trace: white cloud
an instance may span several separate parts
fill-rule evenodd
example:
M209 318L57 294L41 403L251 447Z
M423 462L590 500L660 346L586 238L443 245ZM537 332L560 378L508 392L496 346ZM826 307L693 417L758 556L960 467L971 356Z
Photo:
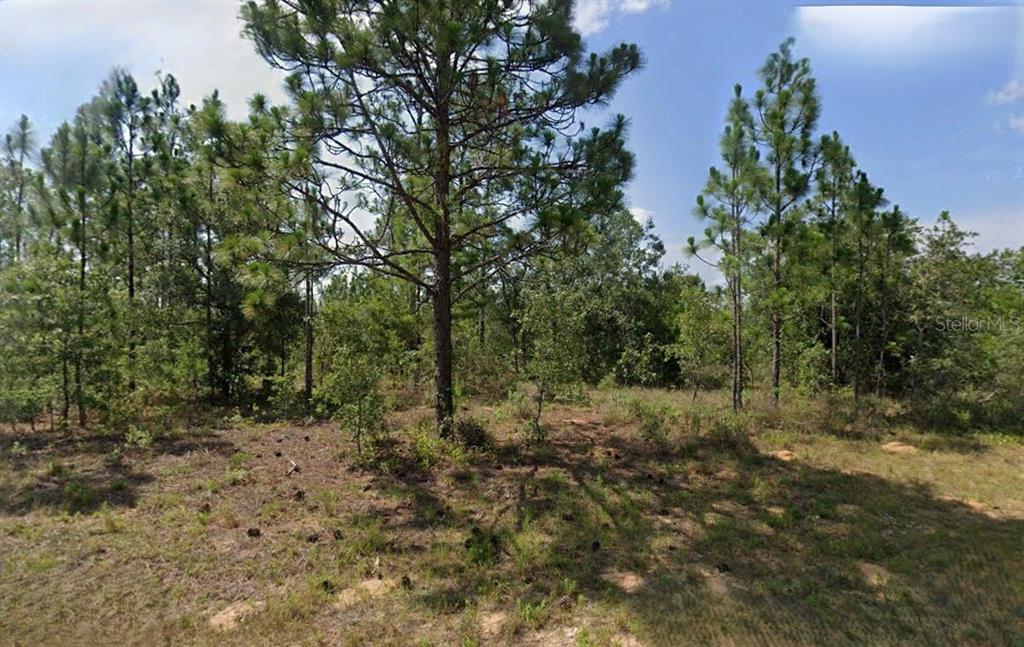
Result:
M1024 97L1024 84L1018 79L1011 79L1004 84L1000 89L989 93L986 97L989 102L997 105L1014 103Z
M797 10L798 41L814 50L839 52L845 56L891 63L896 60L917 59L939 52L950 53L985 45L994 31L1004 28L1007 20L1016 19L1016 9L1005 7L918 6L875 5L871 6L833 6L801 6Z
M1010 129L1016 132L1024 134L1024 114L1009 117L1008 122Z
M635 220L641 224L645 224L649 221L653 221L654 212L651 210L635 206L630 206L629 211Z
M269 66L255 51L253 44L239 35L243 26L238 17L240 3L236 0L150 0L145 2L118 0L81 2L48 0L35 0L31 2L0 2L0 54L11 61L41 57L92 57L110 52L110 66L119 65L131 71L145 88L156 71L173 74L181 85L183 103L197 103L216 88L234 118L246 114L246 99L256 92L267 94L272 100L281 101L285 96L282 86L283 75Z
M670 0L578 0L574 8L574 21L576 29L585 36L601 31L608 25L614 14L623 13L641 13L655 7L666 8L670 5Z
M1013 207L997 208L996 210L979 213L962 215L952 214L957 226L964 230L974 232L978 235L971 239L971 252L984 253L1005 248L1018 249L1024 246L1024 205ZM922 224L930 226L933 221L926 221Z

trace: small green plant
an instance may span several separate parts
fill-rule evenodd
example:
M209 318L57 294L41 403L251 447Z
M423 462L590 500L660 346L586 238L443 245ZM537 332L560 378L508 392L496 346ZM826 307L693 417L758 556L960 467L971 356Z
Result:
M141 448L146 448L152 445L154 439L153 434L143 427L135 425L131 425L125 433L124 439L125 445Z
M475 525L470 528L470 536L463 542L472 562L481 565L489 565L496 562L501 550L501 540L498 534Z
M17 457L21 457L26 455L28 450L20 441L15 441L9 449L9 453L13 456Z
M269 393L267 399L267 407L263 413L264 417L275 419L282 418L298 418L306 414L306 403L303 398L303 394L295 385L295 378L291 375L278 376L269 379Z
M529 445L539 445L544 443L547 439L549 432L548 427L535 419L530 419L522 426L522 432L523 440Z
M520 621L530 628L538 628L545 622L550 612L548 600L549 599L545 598L533 603L517 601L517 615Z
M225 471L224 482L229 485L234 486L242 484L247 480L248 474L246 470L240 467L230 467Z
M68 481L63 488L63 494L70 512L77 512L87 510L95 504L96 500L96 495L92 488L77 481Z
M480 449L488 447L492 443L485 427L481 421L475 418L469 417L455 420L454 431L454 436L464 447Z
M365 353L359 353L343 345L334 354L331 364L315 394L321 412L339 422L342 429L352 435L356 441L358 454L363 455L364 437L374 441L386 431L385 415L386 403L380 389L381 371L380 365Z
M410 437L413 455L416 463L421 470L429 470L439 463L443 455L445 441L440 438L436 432L436 428L431 420L424 418L410 432Z
M675 423L678 416L674 409L668 404L661 402L652 402L635 397L629 404L629 409L632 415L639 423L638 431L641 437L650 442L664 442L667 438L671 426Z
M244 452L235 452L229 459L229 469L242 469L246 463L251 459L250 455Z
M564 391L580 380L584 352L581 341L584 336L584 319L585 305L580 294L572 290L570 286L557 284L548 278L532 287L527 292L525 309L521 316L522 325L531 342L526 364L526 373L534 387L533 395L535 410L528 436L540 438L541 421L544 405L553 399L558 392Z

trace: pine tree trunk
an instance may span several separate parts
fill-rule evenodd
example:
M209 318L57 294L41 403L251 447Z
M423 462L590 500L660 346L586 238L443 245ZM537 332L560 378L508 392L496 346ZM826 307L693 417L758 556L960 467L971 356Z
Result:
M836 322L837 312L837 304L835 290L832 290L830 304L830 312L831 356L831 383L834 387L838 382L838 367L837 363L838 343L837 326Z
M213 269L211 227L210 222L204 222L205 233L204 231L205 298L206 353L207 367L207 378L209 390L209 397L212 402L215 398L217 384L216 363L214 348L213 311ZM209 204L213 204L213 174L212 169L208 176L207 191L207 199Z
M742 315L740 275L737 271L733 280L734 287L732 296L733 322L733 364L732 387L732 398L733 410L737 412L743 408L742 400L742 370L743 366L742 357L742 339L741 335Z
M129 312L129 348L128 353L129 391L134 392L136 388L135 370L136 348L135 295L135 259L134 236L134 185L133 162L134 151L131 142L134 136L129 130L128 163L128 203L127 214L128 218L127 229L127 273Z
M86 424L86 414L83 379L82 355L84 347L84 318L87 264L86 237L86 229L87 221L86 217L84 188L80 188L78 198L80 217L79 245L80 249L79 296L77 323L78 347L76 351L75 360L76 403L78 409L79 425L84 428ZM84 153L83 151L82 170L82 176L85 177L84 164Z
M449 437L453 424L454 410L451 324L451 312L452 300L450 206L449 202L451 150L449 135L450 106L447 100L440 91L436 116L437 155L434 181L438 212L434 234L435 280L433 295L435 374L435 414L439 432L442 437ZM436 76L438 88L446 88L451 82L452 69L447 52L438 52Z
M62 413L61 418L63 427L67 429L69 422L70 400L69 369L67 354L67 345L65 341L63 346L62 369Z
M743 408L742 397L743 384L742 323L742 271L738 268L734 273L732 284L732 320L733 328L732 332L733 352L732 397L733 411L738 412ZM741 257L741 245L742 233L738 217L734 212L734 224L732 247L734 256L737 263Z
M437 282L433 294L433 316L435 379L435 414L439 432L446 437L450 431L454 414L452 357L450 261L446 248L437 258Z
M772 348L771 375L771 403L773 408L778 408L780 399L781 375L781 337L782 329L780 307L778 302L779 292L782 287L782 273L781 269L782 259L783 235L782 230L783 226L782 185L783 170L778 160L775 165L775 200L774 211L775 229L771 231L773 238L774 256L772 260L773 282L775 301L772 306L771 325Z
M305 282L305 295L306 299L305 308L304 335L305 339L304 360L304 400L308 408L312 398L313 380L313 302L312 271L306 275Z
M779 406L781 383L781 346L782 322L780 308L777 302L773 307L771 318L772 353L771 362L771 369L772 373L771 380L771 402L773 409ZM773 281L776 295L782 286L781 267L781 238L777 238L775 246L775 257L773 261Z
M25 175L24 164L24 151L23 147L19 154L18 166L19 174L18 172L19 181L14 216L14 228L15 248L14 261L21 261L22 237L22 224L21 220L24 202Z

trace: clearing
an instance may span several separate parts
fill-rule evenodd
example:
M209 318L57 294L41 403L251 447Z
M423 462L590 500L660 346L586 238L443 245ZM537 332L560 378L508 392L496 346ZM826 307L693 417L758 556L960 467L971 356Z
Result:
M120 440L81 432L0 431L0 635L4 644L429 644L616 645L741 644L1020 644L1024 637L1024 446L1017 437L979 435L957 438L911 431L826 433L794 420L764 418L750 434L719 431L705 421L725 397L690 404L688 393L595 392L586 406L556 406L544 416L551 430L547 442L530 450L515 433L523 424L507 407L470 407L494 438L488 450L466 450L428 434L431 411L416 408L397 415L392 441L373 465L354 460L355 446L328 423L259 423L227 418L159 439L147 447L124 448ZM640 437L641 422L623 402L640 397L672 407L666 433L657 441Z

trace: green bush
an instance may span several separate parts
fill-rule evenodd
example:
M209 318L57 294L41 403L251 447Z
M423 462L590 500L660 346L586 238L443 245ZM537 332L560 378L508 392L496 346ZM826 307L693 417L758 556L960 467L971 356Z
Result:
M28 388L12 388L8 389L0 389L0 422L17 423L33 422L44 410L46 403L46 395L41 391Z
M294 377L290 375L271 377L269 392L267 399L267 408L262 414L274 418L298 418L306 414L307 404L304 399L302 391L296 387Z
M454 430L454 436L463 446L473 448L485 448L491 445L491 441L486 429L481 421L471 417L456 419Z
M641 437L648 441L655 442L662 442L666 440L671 427L677 421L678 415L674 409L666 403L660 402L652 402L638 398L633 398L629 404L629 409L632 416L639 424L638 431Z
M432 419L424 418L409 432L414 460L419 468L426 471L431 469L440 462L443 456L445 441L438 436L436 427Z
M369 438L371 445L376 446L376 440L386 432L386 401L380 390L381 372L379 366L364 353L357 353L346 347L340 347L335 354L330 367L324 374L322 383L314 393L320 413L326 415L339 422L342 429L352 435L356 440L358 454L363 455L363 438Z
M497 534L491 531L482 529L475 525L471 527L469 537L465 540L464 545L472 561L477 564L484 565L489 565L497 561L501 548L501 539Z
M549 432L548 427L535 419L531 419L526 421L522 428L522 433L524 441L530 445L539 445L544 443L547 439Z

